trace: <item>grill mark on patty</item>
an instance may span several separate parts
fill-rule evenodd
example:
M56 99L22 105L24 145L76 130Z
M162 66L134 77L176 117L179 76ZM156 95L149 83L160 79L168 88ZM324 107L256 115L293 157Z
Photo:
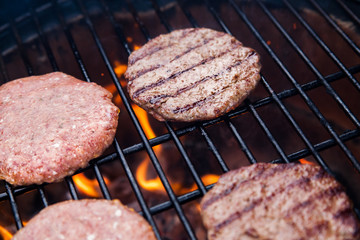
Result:
M292 208L288 210L285 216L288 217L292 215L302 209L308 206L316 201L321 199L325 197L329 197L331 198L336 196L342 193L343 192L343 188L341 186L337 186L335 187L329 188L315 195L314 195L307 200L299 203Z
M181 94L194 88L200 84L205 82L211 79L213 79L223 74L227 71L229 71L233 68L239 65L240 65L251 58L251 57L256 55L255 51L251 51L249 55L241 61L238 62L228 67L224 70L215 74L208 76L205 77L193 83L192 84L178 90L177 90L175 94L163 94L155 96L154 96L148 101L152 104L155 104L159 102L161 99L168 98L174 98Z
M215 237L217 233L218 232L224 227L225 227L241 217L244 214L250 211L261 204L262 202L266 202L270 201L277 195L285 192L286 193L292 189L301 185L309 183L310 181L314 179L318 179L320 177L325 177L327 176L321 173L311 177L312 178L305 178L303 177L295 181L294 181L283 188L278 189L275 191L269 196L265 198L260 197L254 200L240 211L237 211L229 216L228 218L224 220L220 223L215 226L214 229L213 237ZM330 190L328 189L325 190L321 192L323 195L323 192ZM330 189L332 191L336 189Z
M335 213L333 218L336 220L341 221L342 224L345 225L349 226L349 225L354 227L354 229L353 236L357 236L359 234L360 230L360 226L357 222L353 217L353 212L349 203L348 206L345 208L341 210L340 210L336 213Z
M196 49L206 45L207 44L213 40L221 37L225 35L224 34L219 32L214 36L212 38L206 39L201 43L192 47L189 48L185 51L177 55L172 59L168 62L170 63L182 57ZM157 64L147 69L143 69L137 72L136 72L135 76L131 77L128 81L132 81L149 72L153 71L162 67L167 64Z
M132 58L129 62L131 65L142 59L155 53L158 51L171 47L177 43L175 42L173 42L165 46L161 46L156 45L156 47L154 47L149 51L145 52L137 57L136 58ZM191 33L197 30L195 28L188 31L184 31L182 35L181 34L181 38L185 37Z
M155 87L161 86L162 85L168 81L174 78L179 76L184 73L187 72L196 67L211 61L220 57L242 46L240 45L242 44L237 43L231 48L223 52L222 52L216 56L212 56L205 59L204 59L198 63L195 64L186 69L183 70L172 74L170 77L166 78L161 78L159 79L155 82L140 88L133 93L133 98L136 98L141 94Z
M202 203L202 211L203 211L208 207L217 201L225 197L230 194L235 190L254 181L260 180L261 179L265 179L274 175L283 169L284 168L278 167L274 167L269 169L265 169L263 168L254 176L241 182L236 182L233 184L231 186L215 196Z

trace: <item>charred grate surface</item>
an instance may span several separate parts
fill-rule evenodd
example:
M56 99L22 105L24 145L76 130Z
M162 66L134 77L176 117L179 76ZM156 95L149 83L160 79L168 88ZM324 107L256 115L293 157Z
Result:
M206 0L190 1L152 0L130 1L96 0L89 1L53 0L52 2L36 1L25 2L21 7L5 6L0 15L0 82L4 83L12 79L52 71L61 71L78 76L87 82L94 81L113 90L113 95L119 99L116 103L121 109L118 132L112 147L103 156L92 161L90 165L74 174L89 172L96 180L102 198L109 199L118 198L126 202L126 196L118 196L107 181L105 167L118 161L122 170L117 174L126 176L131 193L134 197L140 213L149 221L158 239L172 238L156 218L166 212L175 212L185 239L203 239L198 229L200 223L194 223L192 215L187 212L187 205L195 203L213 186L203 181L204 169L208 169L206 173L220 174L238 166L260 162L275 162L288 163L306 159L317 163L346 186L358 214L360 206L359 187L352 184L360 179L359 127L360 75L360 27L359 23L360 5L356 1L340 0L324 3L315 0L301 1L237 1L233 0L215 1ZM118 62L126 66L127 57L137 47L159 34L186 27L208 27L234 35L247 46L257 49L262 57L262 76L258 89L235 110L214 120L188 124L166 123L152 123L160 129L156 137L149 137L147 131L127 95L123 77L118 72ZM7 219L0 219L0 225L13 233L23 227L23 207L19 200L34 192L39 206L28 215L33 215L41 209L62 199L54 199L50 189L55 184L45 184L38 186L14 187L2 180L0 187L0 210L5 206L12 215ZM167 198L152 204L148 193L137 179L133 155L146 154ZM180 167L170 170L165 168L164 158L155 148L171 143L181 165L195 187L180 194L170 178ZM83 199L72 176L63 180L69 199ZM214 163L211 168L207 158L200 153L194 154L191 149L197 144L204 145ZM243 123L256 129L262 135L250 138ZM129 125L131 129L121 136L124 125ZM229 143L219 138L226 131ZM267 144L260 151L255 141ZM297 138L296 149L289 146L295 142L287 138ZM198 134L197 142L189 140L193 134ZM279 121L289 126L283 130L281 125L274 123ZM127 143L129 131L133 139ZM274 111L274 117L267 116ZM213 130L220 128L220 133Z

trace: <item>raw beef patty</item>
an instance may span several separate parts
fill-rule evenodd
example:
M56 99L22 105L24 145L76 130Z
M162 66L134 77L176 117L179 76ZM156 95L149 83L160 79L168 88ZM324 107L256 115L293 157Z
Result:
M259 163L228 172L221 177L218 182L204 197L201 202L201 212L205 227L208 229L208 240L221 239L233 240L237 239L278 240L320 239L327 240L355 240L360 239L359 224L352 209L352 205L343 188L337 181L318 166L314 165L288 164L271 164Z
M123 205L117 200L95 200L85 199L83 200L71 200L55 204L44 209L27 223L27 225L15 234L13 240L23 240L34 239L43 240L50 239L55 240L72 239L76 240L80 239L87 240L110 239L117 240L154 240L156 239L150 226L147 221L131 209Z
M128 91L131 98L135 103L146 110L159 120L182 121L186 122L200 120L205 120L215 118L237 107L257 84L260 78L260 69L259 56L253 49L246 47L233 37L225 33L203 28L191 28L174 31L166 35L161 35L151 40L138 50L131 54L128 61L128 67L124 77L128 80Z
M94 83L87 83L60 72L49 73L49 74L18 79L7 83L0 86L0 178L14 185L40 184L44 182L58 181L82 167L86 166L90 160L100 155L112 142L116 131L118 119L118 108L111 102L112 94L105 89Z

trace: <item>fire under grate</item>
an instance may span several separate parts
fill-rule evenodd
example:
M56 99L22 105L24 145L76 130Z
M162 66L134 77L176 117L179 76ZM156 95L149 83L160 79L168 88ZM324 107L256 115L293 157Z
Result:
M145 217L151 225L158 239L205 239L206 235L199 216L198 205L201 198L212 186L220 174L235 168L258 162L286 163L299 161L303 163L316 162L343 183L353 201L358 217L360 206L360 162L360 123L358 119L360 112L360 84L358 80L360 73L360 20L360 2L348 0L324 1L237 1L233 0L223 1L200 0L194 1L148 0L124 1L102 0L55 0L51 2L41 1L26 1L23 6L2 6L0 21L0 84L16 78L56 71L62 71L89 82L94 81L111 91L120 110L118 131L112 147L88 166L61 182L36 186L14 187L4 181L0 182L0 234L3 239L8 239L41 209L51 204L68 199L95 198L118 199L133 208ZM162 33L185 27L209 27L233 35L246 45L256 49L260 54L263 67L261 80L256 90L235 110L214 120L194 123L160 123L148 116L140 109L132 104L127 95L123 75L129 54L150 39Z

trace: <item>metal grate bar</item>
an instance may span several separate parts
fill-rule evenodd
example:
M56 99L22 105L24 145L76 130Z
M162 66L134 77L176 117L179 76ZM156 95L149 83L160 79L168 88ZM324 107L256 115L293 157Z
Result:
M165 121L166 128L167 126L168 131L172 137L173 141L174 141L176 146L184 159L194 179L194 180L202 194L205 194L206 192L205 186L204 185L200 177L197 173L195 168L187 154L180 140L176 135L175 132L171 126L170 123L166 122Z
M286 117L291 123L297 133L301 138L317 161L326 171L330 173L332 172L316 150L299 126L295 120L275 93L263 76L262 77L262 82L265 87L267 90L271 95L278 105L283 113Z
M184 204L190 202L199 198L204 195L197 189L197 190L192 191L183 195L179 196L178 199L181 204ZM172 203L169 201L167 201L150 208L152 214L156 214L167 210L172 208ZM211 184L207 186L206 187L207 191L211 189L214 185L215 184Z
M262 120L260 116L253 105L249 100L250 99L246 99L244 102L248 107L249 110L258 122L270 141L275 148L278 153L283 160L284 162L289 163L289 161L286 156L285 152L283 151L281 147L273 136L263 120ZM217 12L210 4L208 0L204 0L204 1L216 20L221 26L225 32L231 35L232 35L231 31L230 31Z
M10 23L10 27L13 34L15 38L20 54L25 66L27 71L30 76L33 75L33 67L32 67L28 58L25 54L25 53L22 42L21 38L16 28L15 23L11 18Z
M312 36L318 43L326 52L347 76L351 81L356 88L360 91L360 84L356 79L346 68L342 63L329 48L320 38L310 26L301 16L295 9L287 0L282 0L294 15L301 23Z
M47 38L44 34L42 30L41 26L36 10L35 11L33 7L30 8L32 18L34 22L39 36L43 46L44 46L47 56L52 67L54 71L59 71L59 69L58 65L55 60L55 58L49 44L49 42Z
M78 50L74 40L69 29L61 12L60 11L60 7L58 4L57 0L52 0L52 8L56 15L59 20L60 24L67 39L73 54L74 54L75 59L79 66L84 77L87 82L91 82L91 81L85 68L84 62L83 61Z
M190 12L185 6L185 4L183 0L177 0L178 3L180 7L184 14L187 18L193 27L198 28L196 27L200 27L199 26L197 22L194 18Z
M245 142L240 135L239 131L236 128L229 118L225 118L227 119L225 121L228 126L232 132L235 137L235 138L240 146L241 150L244 152L248 159L251 164L257 163L257 161L253 155L250 150L247 146Z
M346 4L341 0L336 0L340 5L358 25L360 25L360 19Z
M353 166L360 172L360 164L354 156L341 140L332 127L312 101L306 94L302 89L295 79L273 51L266 43L265 41L249 20L245 14L239 8L234 2L233 0L229 0L231 5L233 6L235 10L247 25L253 33L263 46L268 52L277 64L286 75L287 77L292 83L298 91L305 101L306 103L320 121L322 125L326 128L331 135L336 141L340 147L350 160Z
M8 197L9 195L9 200L11 207L12 212L14 217L16 226L18 230L22 228L23 227L23 223L22 222L19 214L18 209L13 192L11 185L6 182L5 181L5 186Z
M11 27L12 32L16 40L17 45L21 56L25 66L29 75L33 75L33 69L27 56L24 50L22 41L20 36L16 28L15 23L12 19L10 19ZM40 195L41 200L44 207L48 206L48 202L47 200L42 186L38 186L36 187ZM5 82L10 80L6 71L4 64L2 64L3 70L2 70L5 78ZM14 205L16 205L15 199L13 199L12 206L13 209ZM11 196L9 196L10 202L11 200ZM2 57L1 59L2 63L3 63Z
M51 65L54 71L58 71L59 69L54 56L47 39L44 35L41 26L39 19L38 19L36 11L31 7L30 9L32 18L36 26L37 32L45 49L46 52ZM96 164L94 164L94 169L96 176L97 179L102 192L105 198L110 198L110 195L103 178ZM40 193L42 197L44 204L45 208L48 204L46 200L44 192L42 188L39 188ZM72 184L69 181L68 184Z
M229 169L226 163L221 156L214 144L210 138L208 134L203 126L199 126L199 129L201 133L204 137L206 142L207 142L209 148L210 148L214 155L217 161L222 169L223 172L225 172L229 171Z
M144 144L150 158L167 193L188 235L192 239L196 239L194 232L181 207L162 168L153 150L150 145L149 141L146 136L128 100L127 99L123 90L117 79L116 75L113 69L102 45L99 38L89 17L84 7L80 1L77 1L80 7L85 18L86 23L92 35L98 49L109 71L114 83L116 86L126 108Z
M74 183L73 180L70 176L66 177L65 176L65 181L68 187L69 191L70 194L73 200L77 200L79 199L77 191Z
M58 10L59 6L55 5L57 14L69 43L73 51L75 57L82 71L84 76L89 83L90 81L88 75L82 60L80 54L77 49L75 42L72 37L70 32L61 14ZM96 164L94 166L95 174L102 192L105 198L110 199L111 199L111 197L103 178ZM71 191L71 194L74 199L77 198L77 193L76 195L75 187L73 184L72 179L67 181L69 187ZM155 232L157 236L159 236L158 231L154 223L153 219L151 219L151 215L147 214L146 218L147 217ZM142 209L145 213L149 213L149 212L146 205L143 201L139 201L140 205L142 203L141 207ZM116 140L115 138L114 143L116 145L118 145ZM137 195L138 199L143 197L138 195ZM121 154L118 150L118 154L121 155ZM55 4L57 4L56 1Z
M351 47L356 53L356 54L360 55L360 49L345 33L334 20L330 17L328 13L326 13L324 9L314 0L309 0L315 7L332 26L341 36Z
M175 133L170 124L171 123L165 122L165 124L174 141L176 145L183 157L195 181L195 182L202 193L205 194L206 190L204 185L200 177L197 173L191 161L187 155L184 148L181 143L178 137ZM164 16L157 3L156 0L152 0L153 7L154 6L157 10L157 14L160 14L161 20L168 30L169 32L172 28L173 29Z
M119 158L122 165L132 188L142 209L142 214L148 221L152 227L153 230L157 239L161 239L161 238L158 227L157 227L155 222L153 218L152 217L150 209L148 208L146 203L139 186L134 175L133 174L127 162L123 152L119 145L117 141L116 142L115 140L113 144L116 150L119 154Z
M302 58L307 65L308 65L325 87L327 91L327 93L331 95L336 101L339 105L344 111L344 112L352 121L356 126L356 127L360 127L360 123L359 121L350 110L340 97L334 90L331 86L325 79L324 77L311 61L301 49L290 36L266 7L261 1L257 0L256 1L274 24L277 28L283 35L286 39L292 46Z
M329 148L332 147L336 146L336 141L333 140L333 139L329 139L314 145L315 150L318 151L324 150ZM360 130L356 129L357 130L352 130L345 133L339 136L341 140L345 142L346 141L351 140L357 137L359 137L360 133ZM308 156L312 153L307 149L303 149L301 150L288 155L288 158L294 160L301 158L303 158ZM279 162L282 160L280 159L277 159L272 162Z
M172 26L169 24L157 3L156 0L151 0L153 7L155 10L155 11L161 22L164 26L168 32L170 32L174 30Z
M246 101L246 105L250 108L250 110L263 128L266 133L277 150L282 158L283 158L285 162L287 162L285 153L284 153L279 145L275 140L268 129L265 124L261 119L254 108L250 107L253 105ZM229 128L230 128L241 148L245 153L251 163L256 163L256 161L254 157L251 152L230 120L227 120L227 124ZM206 3L209 9L213 14L216 19L220 25L224 30L226 33L231 34L230 30L229 30L225 24L218 15L212 6L209 5L207 1L206 2ZM183 4L180 4L183 11L192 25L195 27L198 26L195 19L193 18L191 13L185 9ZM224 169L228 168L225 166L223 166L223 170ZM220 159L219 163L222 164L222 162Z
M196 170L187 154L178 137L171 126L170 123L166 122L165 121L165 125L179 151L184 159L191 173L196 184L202 193L205 194L206 190L204 185L200 177L197 173ZM157 0L151 0L153 6L163 25L164 25L168 32L171 32L173 29L171 25L169 24L159 6L156 1ZM147 41L151 39L148 35L144 37L146 37Z
M110 200L112 199L109 191L102 175L100 171L99 167L97 163L95 163L94 162L93 167L95 174L97 180L100 188L105 199Z

